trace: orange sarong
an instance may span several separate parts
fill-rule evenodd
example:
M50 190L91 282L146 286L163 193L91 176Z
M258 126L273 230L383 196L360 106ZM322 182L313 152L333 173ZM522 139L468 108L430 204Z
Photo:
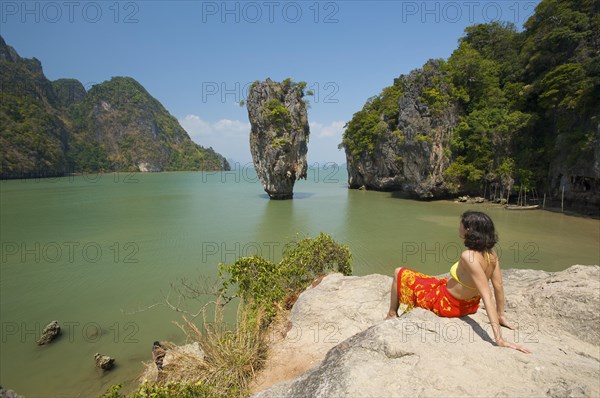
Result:
M400 302L408 305L409 309L416 307L420 307L432 311L437 315L443 317L458 317L470 314L475 313L479 307L480 297L478 296L468 300L461 300L454 297L449 293L446 287L448 280L444 278L438 278L423 274L403 267L399 272L397 280L398 297Z

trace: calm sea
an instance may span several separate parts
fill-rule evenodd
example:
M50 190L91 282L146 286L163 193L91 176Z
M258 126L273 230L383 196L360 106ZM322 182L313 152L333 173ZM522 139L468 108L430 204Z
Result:
M599 264L600 221L544 211L509 211L489 205L465 205L448 201L422 202L400 198L390 193L347 190L347 171L334 167L310 170L308 179L296 183L294 201L270 201L252 170L238 166L233 172L215 173L180 172L176 173L134 174L120 173L47 179L0 181L1 251L0 278L1 351L0 384L28 397L94 397L116 382L131 381L142 371L142 362L150 360L153 340L182 341L182 335L174 323L182 316L161 305L182 279L197 280L209 285L216 280L218 262L232 262L240 256L257 254L278 262L284 244L303 236L315 236L322 230L351 248L355 275L377 273L389 275L401 263L430 274L446 273L463 248L457 234L459 214L468 209L486 210L494 220L500 236L499 252L503 268L528 268L558 271L574 264ZM63 336L50 346L39 347L35 344L45 324L57 319L63 327ZM117 357L117 368L104 374L95 368L93 356L97 352Z

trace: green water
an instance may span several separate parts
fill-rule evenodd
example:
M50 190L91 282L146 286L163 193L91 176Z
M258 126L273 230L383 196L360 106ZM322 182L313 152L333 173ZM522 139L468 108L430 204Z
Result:
M314 236L323 230L351 248L355 274L388 273L401 263L431 274L445 273L463 246L457 235L459 214L468 209L486 210L495 221L501 240L499 249L503 268L530 268L557 271L574 264L600 264L600 221L541 211L509 211L485 205L466 205L443 201L423 202L401 199L389 193L347 190L345 170L311 170L308 180L297 182L294 201L269 201L252 171L240 169L226 174L210 173L111 174L43 180L0 181L1 250L0 279L1 351L0 384L28 397L66 396L95 396L114 383L133 380L142 371L142 361L148 361L153 340L182 340L180 331L171 321L181 319L179 315L160 305L147 309L169 293L170 284L184 278L216 279L218 262L232 262L240 255L258 254L278 262L283 244L295 238L297 233ZM35 343L43 327L56 318L63 327L63 336L50 346L38 347ZM117 357L117 369L104 375L94 367L93 354L98 352Z

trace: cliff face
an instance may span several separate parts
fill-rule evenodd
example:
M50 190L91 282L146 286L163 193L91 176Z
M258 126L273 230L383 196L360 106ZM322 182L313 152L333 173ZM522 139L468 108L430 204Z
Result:
M564 188L565 209L575 209L600 217L600 122L595 127L596 133L591 138L589 147L584 150L574 154L566 143L569 138L566 134L557 137L555 150L557 154L556 158L551 163L549 172L550 188L556 205L562 197Z
M51 83L44 76L40 62L36 59L24 59L0 37L0 149L0 178L11 176L33 176L37 175L50 176L62 174L67 167L68 127L65 123L62 113L57 108L57 99Z
M307 177L307 162L306 158L309 129L306 104L303 99L304 83L292 83L289 79L280 84L268 79L263 82L256 82L251 86L247 101L248 116L251 124L250 141L250 148L256 170L265 190L271 199L291 199L293 195L293 188L296 180Z
M109 81L92 87L76 112L78 123L76 127L78 143L85 146L90 140L105 153L109 164L119 169L135 171L193 170L220 170L229 168L227 161L211 149L205 149L191 141L188 135L173 116L134 79L125 77L115 77Z
M350 188L364 186L371 189L407 191L422 198L461 194L483 196L492 200L511 196L516 199L519 191L526 191L530 200L534 190L540 198L544 193L552 206L559 205L564 188L565 209L600 215L600 142L599 123L600 107L598 62L600 54L596 32L600 29L597 8L593 2L563 2L559 8L554 0L541 0L521 32L513 24L494 22L467 27L455 50L447 60L429 61L422 69L396 79L393 86L384 88L378 96L371 98L346 126L343 142L348 162ZM529 204L542 203L535 197Z
M52 86L57 98L58 105L65 108L81 103L84 99L86 95L86 90L82 83L75 79L59 79L52 82Z
M527 354L495 346L485 309L481 307L475 314L460 318L440 318L431 312L417 308L393 320L383 321L389 305L391 277L379 275L359 277L345 277L339 274L327 275L317 287L309 288L300 295L292 310L288 325L281 339L274 342L266 368L259 375L254 390L259 392L255 398L335 397L496 396L594 397L600 395L599 341L600 267L576 265L560 272L550 273L542 271L512 269L503 271L507 318L518 328L514 330L502 328L503 338L527 346L533 353Z
M94 86L87 92L81 83L74 79L61 79L51 82L44 76L41 64L37 59L24 59L0 37L0 148L0 178L14 178L63 175L67 173L93 171L229 170L229 163L211 148L206 149L194 143L172 115L136 81L130 78L116 78Z
M368 189L405 191L423 198L440 197L448 193L443 177L443 173L450 163L448 156L449 139L458 118L458 108L454 102L442 108L433 107L422 97L425 90L437 90L447 95L448 88L442 82L439 62L431 60L421 69L413 71L407 76L401 76L395 84L401 93L397 103L398 116L385 121L385 112L375 129L377 133L371 137L373 141L373 150L364 152L353 151L346 147L346 154L350 188L358 188L364 186Z

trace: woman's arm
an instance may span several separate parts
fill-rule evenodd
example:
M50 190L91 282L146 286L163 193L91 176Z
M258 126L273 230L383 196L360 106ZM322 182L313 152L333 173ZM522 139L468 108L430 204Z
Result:
M492 274L491 279L494 290L494 296L496 303L496 307L500 325L506 327L510 329L515 329L512 325L508 323L504 314L505 297L504 292L502 275L500 267L500 263L499 259L496 259L496 265Z
M532 352L525 347L507 341L502 338L500 327L500 321L497 306L493 304L492 295L487 278L474 253L475 252L465 251L461 256L460 261L472 278L483 300L492 329L495 341L498 346L511 348L528 353ZM503 302L500 308L503 310ZM503 292L501 294L503 298ZM496 298L498 301L499 297Z

